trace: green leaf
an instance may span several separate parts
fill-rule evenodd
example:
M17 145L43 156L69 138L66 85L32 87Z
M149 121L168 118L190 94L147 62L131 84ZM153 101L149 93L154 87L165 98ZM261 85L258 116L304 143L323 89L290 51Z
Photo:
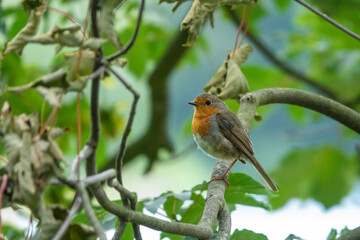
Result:
M75 223L77 224L71 224L68 229L64 235L62 239L75 240L96 240L97 238L96 234L92 227L86 226L88 225L81 224Z
M119 50L121 48L121 44L118 36L114 28L114 17L115 19L114 9L124 1L122 0L103 0L105 1L101 1L101 7L99 19L99 26L102 32L109 38L110 42L116 46Z
M284 10L289 6L290 0L276 0L275 2L277 6L280 10Z
M191 189L192 192L197 191L206 191L208 189L208 185L206 181L203 181L202 183L195 186Z
M305 117L305 108L300 107L293 105L288 105L287 108L288 112L293 120L297 123L300 124L300 123L304 123Z
M172 196L182 201L189 200L190 200L191 194L190 192L177 193L173 193L169 191L169 192L164 193L160 196L152 200L144 201L144 207L149 211L154 214L155 214L160 207L161 205L165 203L168 197Z
M191 199L193 202L181 215L181 222L194 224L198 224L203 214L205 203L205 199L201 196L203 195L199 194L192 193L191 198Z
M192 118L190 118L184 122L182 130L182 134L183 136L187 136L191 134L192 136Z
M128 222L126 226L125 230L121 238L121 240L133 240L134 238L133 230L131 222Z
M228 108L234 112L236 115L238 111L240 105L238 101L233 99L228 99L224 101Z
M239 173L230 173L228 180L230 186L226 189L225 194L225 199L228 204L242 204L244 205L260 207L265 209L269 209L271 207L267 203L262 201L258 200L249 194L249 193L258 195L262 195L264 197L270 196L272 193L259 183L257 182L249 176L245 174Z
M336 240L337 233L336 229L331 229L330 233L329 234L326 239L327 240Z
M15 240L19 240L24 239L25 235L25 231L19 230L16 227L7 225L3 225L2 227L2 231L3 235L7 237L7 239Z
M27 43L26 38L35 35L37 31L39 26L42 13L42 10L32 10L28 19L27 23L21 31L10 41L6 44L2 52L2 55L0 55L0 59L4 57L6 55L12 52L14 52L20 56L22 52Z
M341 230L340 235L341 236L349 232L350 232L350 228L349 230L346 226Z
M301 149L292 151L284 157L279 168L272 174L279 186L280 191L279 195L270 199L271 204L274 208L278 208L284 205L290 198L298 198L305 199L312 198L322 203L327 208L339 203L343 197L347 195L352 188L357 175L358 163L355 157L350 157L346 155L341 151L331 146L326 145L321 147Z
M293 234L291 234L284 240L305 240Z
M268 239L264 234L256 233L250 230L244 229L240 231L237 228L233 233L230 239L231 240L268 240Z
M217 2L209 3L202 4L200 0L194 0L192 5L189 11L185 17L181 24L181 28L180 29L181 31L188 30L188 35L187 42L182 46L188 46L186 47L192 46L194 45L202 27L205 21L205 20L209 18L212 25L213 25L213 13L218 6L219 6Z
M164 209L166 213L168 218L172 220L176 220L176 214L177 216L180 212L182 206L184 202L185 201L179 200L181 199L176 198L173 196L168 196L164 204Z
M167 239L174 240L184 240L185 238L185 236L173 234L162 232L160 235L160 239L169 238Z
M94 51L89 50L85 49L85 50L78 51L78 50L72 52L66 53L64 53L67 69L67 81L70 82L74 81L78 79L78 77L88 75L92 73L94 65L95 53Z

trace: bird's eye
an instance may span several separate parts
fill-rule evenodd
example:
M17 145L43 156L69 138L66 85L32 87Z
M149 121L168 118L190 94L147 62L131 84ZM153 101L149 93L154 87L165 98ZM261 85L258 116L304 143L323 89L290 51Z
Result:
M205 103L206 105L210 105L211 103L210 99L209 101L208 99Z

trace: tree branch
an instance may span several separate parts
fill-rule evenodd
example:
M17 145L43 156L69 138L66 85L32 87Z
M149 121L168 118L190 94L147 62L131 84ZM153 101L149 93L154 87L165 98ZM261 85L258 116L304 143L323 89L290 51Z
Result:
M294 0L311 11L319 16L333 25L337 28L354 38L359 41L360 41L360 36L355 33L351 31L334 20L318 10L306 3L300 0Z
M121 171L123 163L123 159L125 152L127 139L130 133L133 122L135 116L137 103L139 99L140 96L118 73L111 68L109 68L110 72L133 94L134 99L132 104L130 114L123 135L119 149L117 156L116 155L115 167L117 171L117 179L122 186L123 184Z
M82 198L78 195L76 195L74 202L66 218L59 229L56 234L53 238L53 240L60 240L66 232L71 223L72 220L77 213L82 203Z
M106 235L105 237L104 231L97 218L91 205L89 197L87 193L83 184L78 184L76 188L77 188L77 192L78 192L82 199L83 204L87 217L94 228L97 235L100 239L101 240L106 240Z
M250 126L251 121L254 115L254 111L245 112L250 108L256 108L256 107L274 103L282 103L295 105L307 108L316 111L333 119L339 122L358 133L360 133L360 114L353 110L333 100L316 94L301 90L286 88L269 88L248 93L243 96L240 101L240 105L239 114L241 110L241 119L246 122L245 124L246 128Z
M130 41L124 48L117 52L111 55L106 58L107 61L110 62L124 54L132 47L135 41L138 34L142 17L145 4L145 0L141 0L141 3L139 9L138 19L134 34L131 40Z
M339 240L356 240L360 239L360 227L358 227L354 229L347 233L343 235L336 239Z
M320 84L316 81L310 78L286 64L286 63L275 56L271 51L264 43L248 30L247 35L249 39L264 55L264 56L276 66L291 76L308 85L312 87L320 92L337 101L340 101L336 93L324 86ZM235 11L228 8L226 8L234 24L238 25L240 20Z
M150 162L146 170L149 171L157 158L157 153L159 148L163 148L172 151L172 145L166 133L167 119L168 111L167 106L168 102L167 87L167 81L170 74L189 48L181 46L186 41L187 35L186 31L178 32L178 33L177 34L170 43L154 70L149 77L149 82L151 94L151 114L149 127L142 137L134 143L127 147L123 162L125 164L140 154L144 154L148 157ZM109 159L103 169L107 169L113 167L115 163L115 157ZM148 145L150 141L152 144Z

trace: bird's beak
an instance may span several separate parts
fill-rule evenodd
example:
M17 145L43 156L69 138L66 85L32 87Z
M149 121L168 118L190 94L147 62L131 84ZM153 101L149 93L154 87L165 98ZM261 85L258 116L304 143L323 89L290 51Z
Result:
M196 106L200 105L196 102L191 101L187 103L194 106Z

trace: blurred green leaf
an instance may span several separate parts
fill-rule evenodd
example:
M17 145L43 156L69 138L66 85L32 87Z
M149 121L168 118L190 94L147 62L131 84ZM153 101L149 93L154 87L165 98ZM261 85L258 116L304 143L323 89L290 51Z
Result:
M184 240L185 238L185 236L173 234L162 232L160 235L160 239L169 238L167 239L174 240Z
M294 121L295 122L299 124L304 123L305 119L305 108L300 107L293 105L288 105L287 108L288 112Z
M242 204L244 205L260 207L265 209L269 209L270 207L267 202L257 200L256 198L250 195L251 194L261 195L264 197L269 197L272 193L259 183L257 182L249 176L245 174L239 173L230 173L228 180L229 182L229 186L225 192L225 199L228 204Z
M192 192L197 191L206 191L208 189L208 185L206 181L203 181L202 183L195 186L191 189Z
M293 234L291 234L284 240L305 240Z
M177 220L176 217L180 212L181 208L184 203L185 202L181 200L176 198L173 196L168 196L164 204L164 209L166 213L168 218L172 220Z
M183 127L182 134L183 136L187 136L192 135L192 117L190 118L184 122Z
M268 239L264 234L256 233L250 230L244 229L240 231L241 230L236 229L233 233L230 239L231 240L268 240Z
M6 239L13 240L20 240L24 239L25 235L25 231L20 230L15 227L16 226L12 226L5 224L2 227L2 234L8 238Z
M132 225L129 221L126 226L125 230L121 238L121 240L133 240L134 238L133 230Z
M203 214L203 212L205 204L205 199L201 196L203 195L199 194L192 193L191 198L192 202L193 200L192 204L181 213L181 222L189 223L194 224L198 224Z
M275 2L277 7L281 10L284 10L289 6L290 0L276 0Z
M349 230L346 226L341 230L340 235L341 236L349 232L350 232L350 228Z
M275 208L281 207L290 199L294 197L304 199L312 198L322 203L327 208L339 203L343 197L347 195L352 188L357 175L358 163L355 157L351 157L332 146L325 145L321 147L300 149L292 151L285 156L282 161L280 167L271 174L275 179L279 186L280 194L270 199L271 205Z
M336 240L337 233L336 229L331 229L330 233L329 234L326 239L327 240Z
M86 225L75 223L76 224L71 224L68 229L64 235L62 239L73 240L96 240L97 238L97 237L94 230L90 227Z

